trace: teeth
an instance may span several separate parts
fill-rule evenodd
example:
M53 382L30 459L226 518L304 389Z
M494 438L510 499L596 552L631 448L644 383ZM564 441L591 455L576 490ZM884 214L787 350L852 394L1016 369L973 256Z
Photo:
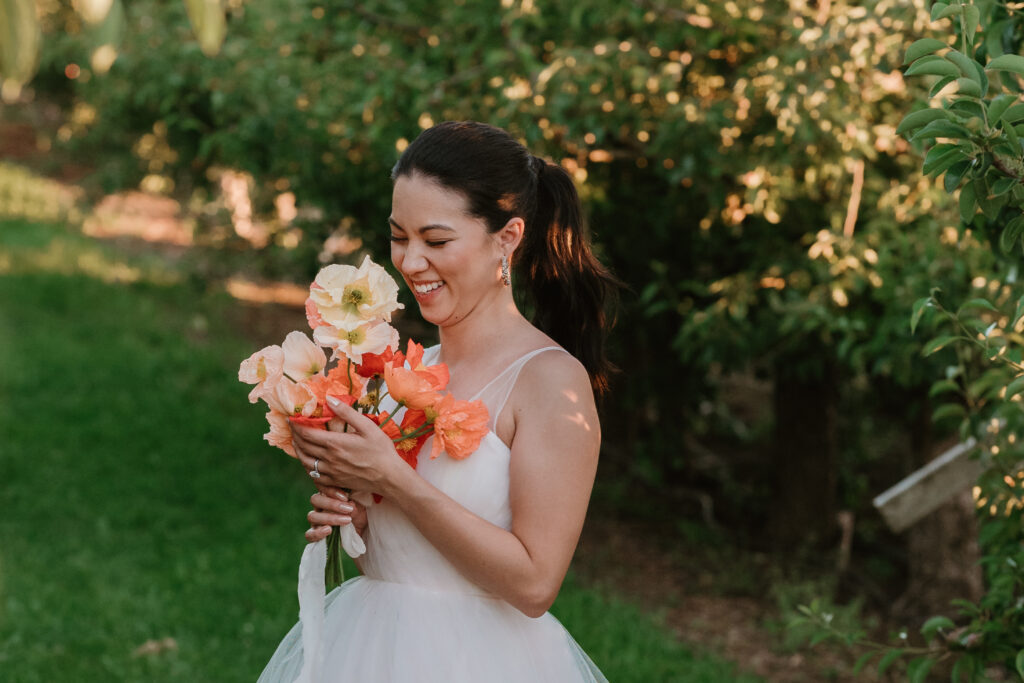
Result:
M426 284L420 284L414 285L414 289L419 293L424 294L433 290L441 286L444 282L438 281Z

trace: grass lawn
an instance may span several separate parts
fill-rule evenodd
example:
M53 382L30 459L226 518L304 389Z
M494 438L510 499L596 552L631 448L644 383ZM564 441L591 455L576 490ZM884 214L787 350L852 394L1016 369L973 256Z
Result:
M311 485L294 461L262 442L264 410L245 401L249 388L237 382L237 364L255 349L230 322L236 318L232 301L222 293L199 291L166 267L144 262L125 263L106 247L58 226L0 221L0 679L22 683L66 681L253 681L297 615L295 584ZM553 611L614 683L746 681L729 662L691 653L653 618L628 605L580 585L570 577Z

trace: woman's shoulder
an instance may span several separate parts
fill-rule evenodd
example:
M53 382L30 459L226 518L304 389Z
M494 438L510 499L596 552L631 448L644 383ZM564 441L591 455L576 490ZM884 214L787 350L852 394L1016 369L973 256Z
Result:
M523 394L529 396L550 396L561 397L574 402L585 401L593 404L593 395L589 375L583 364L570 353L560 346L552 344L537 350L520 371L517 389L521 389Z

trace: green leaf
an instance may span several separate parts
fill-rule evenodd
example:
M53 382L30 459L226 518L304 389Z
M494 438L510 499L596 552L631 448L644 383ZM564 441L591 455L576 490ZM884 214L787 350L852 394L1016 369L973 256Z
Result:
M939 5L933 6L931 14L931 20L934 21L949 17L962 12L962 7L958 4L953 3L943 7Z
M1012 319L1009 324L1010 329L1011 328L1015 327L1020 320L1023 315L1024 317L1024 296L1021 296L1017 304L1014 315Z
M954 417L958 419L963 419L966 415L965 409L960 404L946 404L937 408L932 415L932 422L938 422L947 418Z
M966 675L969 682L970 680L969 666L966 659L958 659L955 663L952 670L950 679L952 683L960 683L962 677Z
M967 45L973 45L975 36L980 20L980 11L976 5L972 4L966 6L964 12L964 19L966 31Z
M980 84L973 79L965 77L956 79L959 91L962 94L971 97L981 97L981 91Z
M955 76L947 76L937 81L932 87L929 92L929 98L933 97L955 79Z
M1006 111L1017 99L1014 95L1003 94L994 98L989 104L987 110L988 121L993 125L1001 119Z
M974 183L968 183L961 188L958 203L960 216L963 223L967 224L972 221L977 209L976 192Z
M952 342L960 338L958 335L944 335L930 341L923 349L922 354L926 356L930 355L940 350Z
M903 653L903 649L898 648L887 651L878 664L878 672L880 676L888 669L890 665L898 659Z
M922 626L920 631L926 640L932 640L938 631L942 629L951 629L955 627L955 623L947 617L939 615L928 619Z
M960 138L967 139L971 137L970 133L965 127L951 121L944 119L939 119L927 124L909 139L912 141L941 137L948 138Z
M966 159L955 164L948 169L944 178L944 188L947 193L951 194L955 192L963 177L971 169L971 159Z
M973 60L957 50L951 50L942 57L956 65L963 76L975 81L980 87L981 81L974 60Z
M1002 55L1005 51L1002 44L1002 39L1003 31L1008 23L1007 19L995 22L988 26L984 32L985 36L984 40L987 55L992 58Z
M919 75L935 75L947 77L955 79L961 75L959 69L951 63L940 57L924 57L911 65L904 74L908 76Z
M922 57L933 53L941 49L950 47L942 41L932 38L924 38L916 41L909 46L905 54L904 66Z
M1016 123L1017 121L1024 120L1024 103L1019 103L1019 102L1009 107L1004 113L1001 118L1001 120L1007 123Z
M856 676L861 671L871 658L875 656L877 652L872 650L861 655L857 660L852 670L853 674Z
M936 145L926 154L922 169L923 173L929 175L941 173L959 161L965 159L964 153L957 145L951 144L944 144L940 145Z
M930 389L928 395L931 398L944 393L955 392L959 392L960 386L955 381L948 379L935 382Z
M963 311L970 308L983 308L998 313L998 309L994 305L984 298L974 298L961 305L958 310L958 314Z
M1011 177L1005 177L997 180L992 183L991 191L993 196L998 196L1010 191L1015 186L1019 184L1019 180Z
M1022 232L1024 232L1024 216L1017 216L1008 223L1003 229L1000 235L1000 247L1004 253L1009 253L1013 248L1016 242L1020 239Z
M908 663L908 677L909 683L923 683L926 679L928 673L937 660L930 658L917 658Z
M996 70L1009 71L1024 76L1024 57L1013 54L1004 54L990 61L986 66L986 70L992 71Z
M938 120L948 120L948 112L940 108L927 108L907 114L896 129L896 134L902 134L910 130L916 129Z
M916 327L925 311L931 307L932 297L928 296L917 300L913 305L912 310L912 314L910 323L911 333L915 333Z
M1019 156L1021 151L1020 140L1014 126L1004 123L1003 128L1009 142L1013 149L1013 152L1012 156Z
M1012 380L1006 387L1005 395L1003 396L1004 400L1009 400L1014 396L1024 391L1024 374Z
M1019 675L1024 679L1024 649L1021 649L1017 654L1015 660L1015 667Z

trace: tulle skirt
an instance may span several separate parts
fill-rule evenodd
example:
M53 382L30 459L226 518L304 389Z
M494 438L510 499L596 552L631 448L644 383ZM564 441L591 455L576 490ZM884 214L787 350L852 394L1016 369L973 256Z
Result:
M327 595L319 660L312 665L313 683L546 683L608 683L599 670L552 614L531 619L500 599L457 592L436 591L416 585L388 582L361 576L347 581ZM293 683L303 666L302 624L297 624L284 638L260 677L259 683Z

